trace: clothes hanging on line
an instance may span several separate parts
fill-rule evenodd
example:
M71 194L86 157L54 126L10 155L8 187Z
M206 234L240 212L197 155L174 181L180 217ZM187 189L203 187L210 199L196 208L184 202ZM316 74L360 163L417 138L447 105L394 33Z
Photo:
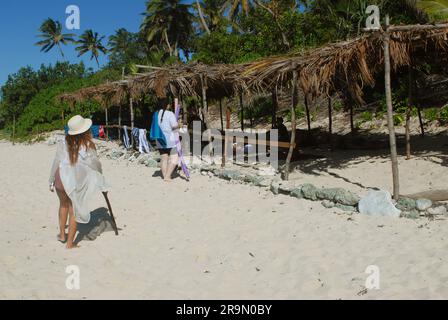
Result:
M91 130L93 139L94 138L98 138L100 137L99 130L99 126L95 125L92 125Z
M147 130L145 129L139 129L139 152L142 153L149 153L151 149L149 142L148 144L147 135Z
M123 126L123 132L124 130L123 137L123 142L126 149L130 149L131 147L130 138L129 138L127 126Z
M106 138L104 127L105 126L99 126L99 137L102 138Z

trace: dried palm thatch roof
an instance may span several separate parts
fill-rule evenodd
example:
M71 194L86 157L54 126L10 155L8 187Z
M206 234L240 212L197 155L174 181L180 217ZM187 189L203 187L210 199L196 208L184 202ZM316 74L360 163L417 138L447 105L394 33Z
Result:
M171 94L177 96L181 93L188 96L202 96L202 82L207 89L207 98L219 98L232 96L241 91L251 94L270 93L273 89L289 85L295 69L298 73L299 85L302 91L315 97L346 89L353 98L362 103L362 93L365 86L375 86L375 75L382 71L384 67L383 44L381 32L374 32L357 38L328 45L301 53L268 58L246 64L232 65L206 65L199 63L158 68L149 73L130 77L126 80L83 89L74 93L62 95L60 100L72 103L93 99L106 106L118 104L130 97L138 99L147 94L154 94L161 98ZM448 51L448 25L392 26L390 47L391 61L394 70L411 64L414 57L432 57L436 55L443 59Z
M73 93L64 94L59 97L60 101L67 102L70 104L79 103L89 100L93 100L98 102L105 107L119 104L124 102L129 97L137 100L148 94L153 94L159 97L165 97L171 94L175 96L182 94L186 96L195 96L200 97L202 93L202 83L207 89L207 97L212 98L219 98L227 96L231 96L237 91L247 89L244 82L240 81L240 75L243 71L244 65L230 65L220 64L211 66L199 63L184 65L176 65L164 68L154 68L155 70L149 73L132 76L125 80L82 89Z
M344 88L349 91L353 98L362 103L362 91L366 85L374 87L375 83L375 74L384 70L383 39L380 32L369 34L350 40L328 45L324 47L311 50L300 55L293 55L278 57L273 57L255 62L248 66L242 75L249 90L265 91L270 88L281 86L290 82L294 69L299 73L299 85L303 91L315 97L321 95L329 95ZM413 64L413 57L445 57L448 50L448 26L435 28L417 25L401 31L399 26L395 30L391 28L391 39L390 46L391 62L394 69Z

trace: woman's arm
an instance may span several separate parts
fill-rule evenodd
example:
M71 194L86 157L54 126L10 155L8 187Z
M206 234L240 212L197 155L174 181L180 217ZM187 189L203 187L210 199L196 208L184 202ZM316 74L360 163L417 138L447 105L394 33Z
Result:
M96 150L90 150L89 153L89 161L87 161L88 166L93 170L98 172L101 174L103 173L102 169L102 165L98 157L97 152Z

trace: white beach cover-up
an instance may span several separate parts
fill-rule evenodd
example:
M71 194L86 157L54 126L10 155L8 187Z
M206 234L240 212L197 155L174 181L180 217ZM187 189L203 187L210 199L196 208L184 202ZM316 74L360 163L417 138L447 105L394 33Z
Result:
M73 167L70 163L69 156L65 141L59 143L51 171L49 183L51 184L55 182L55 176L58 168L60 171L60 177L65 190L72 203L76 220L78 223L85 224L89 223L91 215L88 206L89 199L97 192L107 192L108 190L102 171L102 167L97 155L96 150L87 150L82 146L79 152L78 161Z

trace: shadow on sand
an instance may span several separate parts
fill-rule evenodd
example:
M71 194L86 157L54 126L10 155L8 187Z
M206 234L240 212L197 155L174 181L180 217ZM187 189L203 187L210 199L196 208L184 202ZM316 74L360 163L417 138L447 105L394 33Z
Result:
M79 243L82 241L94 241L105 232L114 232L112 225L112 221L107 208L99 208L92 212L91 213L91 221L87 224L78 224L78 234L75 240L75 243Z

